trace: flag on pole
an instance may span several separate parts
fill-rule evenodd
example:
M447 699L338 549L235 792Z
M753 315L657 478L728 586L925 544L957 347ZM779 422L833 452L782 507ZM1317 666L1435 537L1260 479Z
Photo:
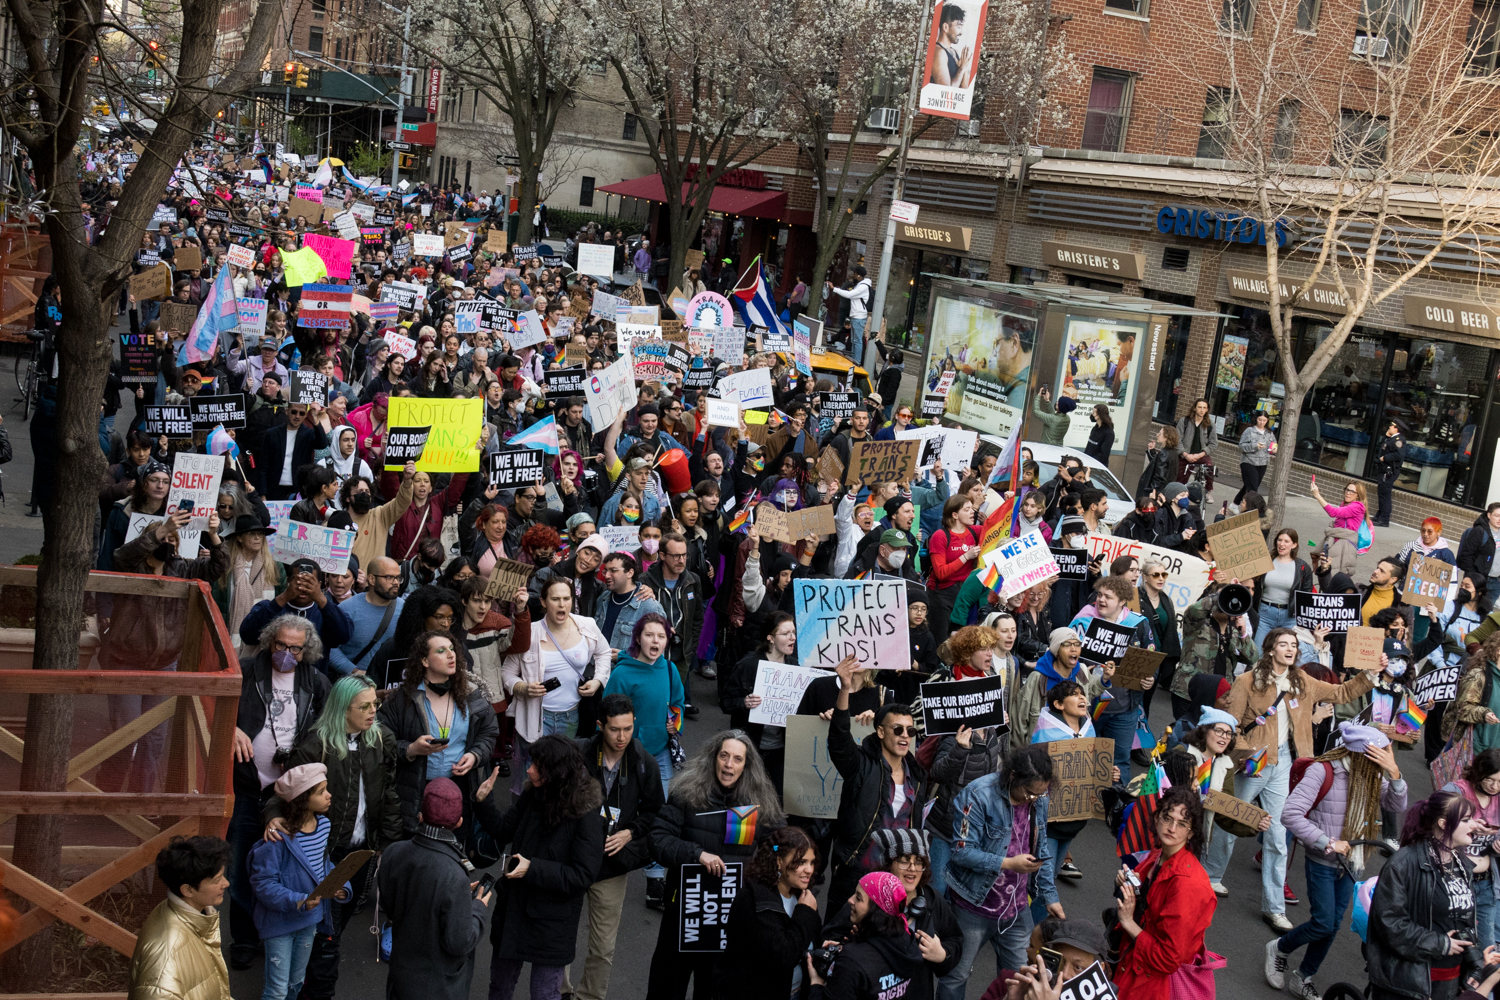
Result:
M760 256L757 256L742 275L738 284L732 292L730 300L745 321L746 328L761 327L784 336L791 336L789 332L779 319Z
M238 306L231 278L231 267L222 266L202 305L186 338L178 349L178 366L211 360L216 345L222 334L235 330L239 323Z
M314 176L311 182L312 186L319 187L325 187L331 183L333 178L331 164L325 159Z
M541 450L551 455L560 455L559 442L555 417L549 416L511 437L506 443L511 446L519 446Z
M218 424L211 430L206 440L210 454L223 454L227 453L237 460L240 454L239 449L235 441L222 424Z

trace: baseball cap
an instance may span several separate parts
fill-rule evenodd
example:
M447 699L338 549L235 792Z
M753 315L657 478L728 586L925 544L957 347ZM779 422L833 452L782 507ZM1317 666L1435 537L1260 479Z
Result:
M1057 923L1050 938L1046 942L1048 946L1067 945L1099 958L1104 958L1107 953L1107 946L1103 930L1098 923L1079 918L1067 918Z
M893 528L885 530L880 537L880 544L885 545L889 545L895 548L904 548L909 546L909 541L905 533Z

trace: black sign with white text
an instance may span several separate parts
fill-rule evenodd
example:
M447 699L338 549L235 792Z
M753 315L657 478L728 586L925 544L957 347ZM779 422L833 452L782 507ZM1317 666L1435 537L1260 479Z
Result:
M488 485L509 488L533 485L542 480L548 455L540 449L502 447L499 451L486 456L486 466L488 473Z
M568 368L549 370L545 373L545 395L548 400L563 400L584 395L587 370L583 365Z
M979 729L1006 725L1004 676L993 676L959 681L921 684L921 694L925 736L956 734L960 727Z
M1053 547L1050 551L1053 558L1060 570L1060 579L1067 580L1086 581L1088 574L1088 549L1057 548Z
M1111 661L1118 663L1123 657L1131 645L1134 638L1134 629L1093 617L1081 637L1082 643L1081 660L1095 665Z
M190 398L190 405L194 430L210 430L221 424L227 428L243 428L246 424L246 397L243 393L208 396L195 396Z
M1359 626L1361 619L1361 596L1357 594L1329 594L1295 591L1293 595L1293 612L1297 625L1314 631L1322 627L1328 627L1335 633L1347 632L1349 628Z
M145 407L145 413L142 429L146 434L155 437L164 435L171 439L192 439L194 427L189 405L159 405Z
M742 883L743 862L725 863L725 875L715 877L703 864L686 864L681 867L678 894L678 952L683 953L719 953L727 946L727 926L730 909Z

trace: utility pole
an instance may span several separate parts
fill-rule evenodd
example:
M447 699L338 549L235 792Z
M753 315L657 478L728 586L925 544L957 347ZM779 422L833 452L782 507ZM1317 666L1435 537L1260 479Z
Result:
M407 0L405 7L402 55L400 71L400 81L396 112L396 126L394 136L396 141L402 141L402 126L404 119L404 108L406 97L408 66L407 67L409 36L411 21L411 0ZM399 184L400 148L392 148L391 185L394 190Z
M907 101L903 116L899 152L892 192L892 201L901 200L904 192L904 178L909 145L913 122L920 99L920 77L923 66L927 34L932 16L932 0L927 0L918 36ZM877 280L867 326L867 336L878 330L883 316L889 281L896 229L896 219L888 216Z

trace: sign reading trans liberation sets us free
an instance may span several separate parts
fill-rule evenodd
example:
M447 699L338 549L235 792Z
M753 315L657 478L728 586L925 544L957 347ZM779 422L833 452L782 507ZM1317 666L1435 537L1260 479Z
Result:
M803 666L833 668L846 657L853 656L860 668L875 670L907 670L911 665L906 586L905 581L816 580L795 580L795 609L798 626L797 649L799 663Z

